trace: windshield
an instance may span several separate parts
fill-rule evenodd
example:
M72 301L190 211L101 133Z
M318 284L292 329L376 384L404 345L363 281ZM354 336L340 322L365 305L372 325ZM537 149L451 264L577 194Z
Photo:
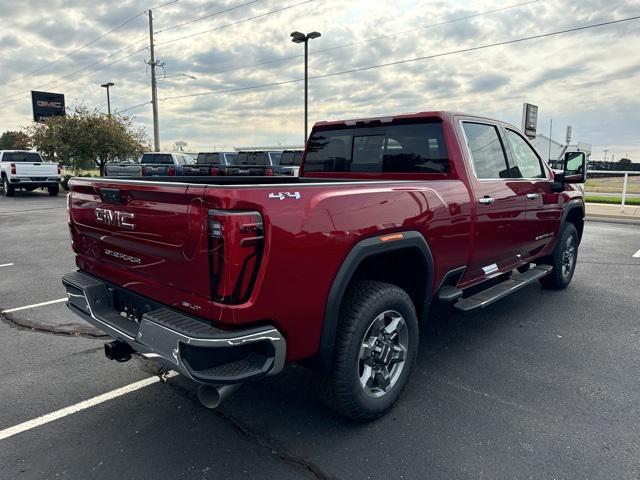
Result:
M147 153L142 155L141 163L146 164L173 164L173 160L171 154L161 154Z
M7 152L3 155L2 160L8 162L16 162L14 163L23 162L31 162L29 163L41 162L43 161L39 153L33 152Z
M390 125L366 126L352 128L346 127L315 131L311 136L304 167L305 172L379 172L402 173L444 173L449 171L449 160L441 120L426 121Z

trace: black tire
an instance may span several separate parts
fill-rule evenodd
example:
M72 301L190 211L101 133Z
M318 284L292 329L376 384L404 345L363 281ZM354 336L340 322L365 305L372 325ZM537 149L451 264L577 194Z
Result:
M552 255L544 262L550 265L554 268L550 273L539 280L543 287L556 290L567 288L572 279L575 269L578 253L578 234L575 226L571 223L567 223L560 234Z
M5 195L8 197L13 197L15 194L15 186L10 184L7 177L6 176L2 178L4 190Z
M47 187L48 192L50 196L57 196L59 193L59 185L55 184L57 185L52 185Z
M393 406L405 388L417 355L419 326L413 302L404 290L394 285L376 281L361 281L353 285L346 294L341 310L331 373L316 379L316 387L320 397L330 408L355 421L368 421L382 416ZM395 337L388 334L385 328L379 329L378 338L385 337L381 342L370 344L367 360L362 359L365 339L374 340L376 328L383 325L390 329L394 325L400 325ZM386 371L386 379L390 379L388 386L381 388L376 387L384 377L382 373L375 373L370 376L371 385L361 385L361 377L368 378L364 370L370 364L374 366L367 371L375 372L380 368ZM403 362L394 355L402 356L392 339L401 344L405 352Z

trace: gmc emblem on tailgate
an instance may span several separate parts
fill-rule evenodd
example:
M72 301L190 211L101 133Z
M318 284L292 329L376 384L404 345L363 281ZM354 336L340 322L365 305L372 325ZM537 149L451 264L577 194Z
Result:
M103 224L123 228L123 229L134 230L135 226L131 221L135 218L134 213L118 211L102 208L96 208L95 213L96 221Z

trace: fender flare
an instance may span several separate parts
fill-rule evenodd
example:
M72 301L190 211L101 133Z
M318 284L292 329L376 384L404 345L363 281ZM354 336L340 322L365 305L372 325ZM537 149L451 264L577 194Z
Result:
M579 209L581 212L581 217L584 221L585 213L585 207L582 199L574 199L569 201L563 211L558 231L556 236L559 236L563 229L568 217L569 213L575 210ZM581 236L580 234L579 243L581 240Z
M341 305L347 288L357 269L365 259L381 254L407 249L417 249L423 255L426 265L426 286L425 299L423 307L423 318L427 315L432 298L434 279L434 261L429 247L423 235L416 231L402 231L403 239L383 243L378 236L364 239L355 244L351 249L342 263L334 279L326 301L324 319L320 340L320 359L323 367L329 367L333 360L333 349L337 332Z

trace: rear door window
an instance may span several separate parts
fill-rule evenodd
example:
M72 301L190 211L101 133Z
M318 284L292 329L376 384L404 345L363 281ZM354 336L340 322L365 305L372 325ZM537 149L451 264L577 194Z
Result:
M496 126L492 125L472 122L463 122L463 127L468 147L472 160L475 173L478 179L496 179L509 178L509 171L505 152Z
M306 172L319 171L350 172L431 173L445 173L449 171L449 160L441 121L436 121L370 127L368 126L314 132L310 140L304 168Z

